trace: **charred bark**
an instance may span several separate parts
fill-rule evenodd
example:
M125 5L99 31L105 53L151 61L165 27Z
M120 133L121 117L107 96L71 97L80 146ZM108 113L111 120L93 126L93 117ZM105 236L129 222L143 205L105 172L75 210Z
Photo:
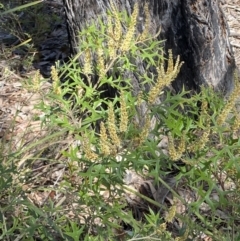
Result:
M147 0L139 2L140 8L138 29L141 33L144 23L144 17L143 6L146 1L149 5L152 21L152 31L156 33L159 28L161 28L161 33L159 39L166 40L164 46L165 50L172 49L174 56L180 55L185 64L182 66L181 71L176 80L174 81L173 86L176 91L182 90L183 84L186 89L199 90L200 85L206 84L210 84L216 89L221 91L225 94L229 92L232 87L233 73L235 69L235 63L233 53L228 39L229 33L225 18L218 0ZM77 54L77 46L82 43L78 43L78 32L82 30L90 21L95 19L99 16L106 17L106 11L110 8L110 1L104 0L63 0L65 8L72 54ZM130 14L132 11L135 0L119 0L114 2L120 10L125 10ZM138 79L135 84L138 85Z

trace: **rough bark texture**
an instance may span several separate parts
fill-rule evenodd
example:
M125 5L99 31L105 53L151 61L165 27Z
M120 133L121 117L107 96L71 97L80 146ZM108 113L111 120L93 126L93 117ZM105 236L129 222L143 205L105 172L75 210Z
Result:
M229 33L224 14L221 9L219 0L148 0L139 2L140 6L139 23L138 27L140 32L144 25L144 16L142 8L146 1L149 3L152 20L152 31L155 32L161 27L160 39L166 39L164 49L172 49L174 56L180 55L182 60L185 62L178 77L173 84L175 90L181 90L183 85L188 89L199 90L199 86L206 83L213 85L215 88L225 93L229 92L232 87L233 73L235 69L235 63L232 50L228 39ZM96 19L98 15L106 16L106 10L110 8L109 0L63 0L66 14L71 45L73 54L76 54L79 43L77 37L79 31L90 21ZM124 9L131 14L135 0L115 0L114 2L120 10Z

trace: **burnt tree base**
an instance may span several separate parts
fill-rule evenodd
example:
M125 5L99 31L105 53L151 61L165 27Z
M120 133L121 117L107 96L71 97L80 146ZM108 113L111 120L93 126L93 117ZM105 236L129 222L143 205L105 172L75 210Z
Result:
M145 3L148 3L152 21L151 32L156 33L160 27L162 29L158 39L165 40L163 49L172 49L174 56L180 55L181 59L184 63L179 74L173 84L174 90L179 91L184 87L189 90L194 90L199 91L201 85L211 85L217 90L225 94L229 93L233 87L233 76L235 69L235 62L233 52L229 40L229 32L225 17L220 5L220 1L216 0L149 0L139 2L140 8L138 21L139 33L144 26L144 14L143 7ZM72 54L77 54L77 46L80 44L78 40L78 33L92 20L96 19L100 16L105 19L107 9L111 9L110 5L110 1L102 0L63 0L65 9ZM116 4L119 10L125 10L131 15L135 1L133 0L119 0ZM138 85L139 80L134 80L134 85Z

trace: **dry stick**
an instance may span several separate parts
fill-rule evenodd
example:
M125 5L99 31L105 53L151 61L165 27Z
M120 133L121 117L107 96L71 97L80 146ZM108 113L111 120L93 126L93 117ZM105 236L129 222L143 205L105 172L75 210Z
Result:
M123 189L124 189L132 193L141 198L154 205L158 207L162 210L162 209L166 211L167 209L167 207L152 199L140 193L132 188L128 187L127 185L123 185ZM164 186L176 197L184 204L186 205L187 204L185 200L175 191L161 178L159 176L159 180L163 186Z
M239 44L231 43L231 44L233 47L240 48L240 45Z
M240 12L240 8L238 8L234 6L230 5L226 5L226 7L233 9Z
M234 32L230 32L230 37L240 37L240 33Z

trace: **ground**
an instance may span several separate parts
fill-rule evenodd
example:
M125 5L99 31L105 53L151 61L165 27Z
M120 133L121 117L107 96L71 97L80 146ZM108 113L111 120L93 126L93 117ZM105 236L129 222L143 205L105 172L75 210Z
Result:
M240 1L238 0L223 0L223 8L226 16L230 31L230 41L232 45L235 56L236 63L239 69L240 67Z
M40 77L43 80L41 86L39 86L40 91L34 91L33 86L34 78L37 74L37 70L30 66L28 62L22 66L17 62L22 62L22 58L20 54L9 51L1 41L1 38L5 40L9 33L0 31L0 40L1 46L0 55L1 55L0 66L0 138L6 142L10 142L14 151L28 143L34 143L47 133L41 127L41 121L36 117L44 114L34 108L44 97L44 94L50 89L51 84ZM65 24L60 23L47 33L45 38L42 43L38 43L38 50L33 47L31 51L39 51L38 56L34 62L34 66L39 69L44 76L48 76L50 67L55 58L64 60L68 54L66 32ZM240 70L240 0L223 0L222 5L229 25L230 33L230 41L232 45L237 65ZM51 180L55 180L61 176L64 170L63 166L54 166L54 170L51 170L51 175L47 176L49 170L47 166L34 166L36 170L41 170L44 182ZM39 206L50 196L56 195L51 192L31 192L28 198ZM61 11L61 4L57 3L57 5L52 4L50 7L59 9L56 11ZM17 164L20 169L29 156ZM13 66L16 62L17 68ZM30 81L25 81L27 77ZM24 187L26 190L30 187ZM33 156L33 153L28 154Z

